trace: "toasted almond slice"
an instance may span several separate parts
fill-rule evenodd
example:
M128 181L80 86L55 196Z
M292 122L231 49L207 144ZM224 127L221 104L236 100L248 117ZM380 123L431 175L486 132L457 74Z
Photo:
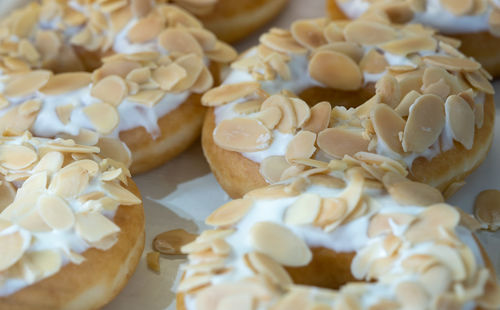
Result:
M444 101L450 94L451 89L450 86L446 83L444 79L440 79L438 82L434 83L423 89L423 93L426 94L433 94L438 96Z
M65 105L61 105L56 107L56 113L60 121L65 125L69 123L71 116L72 113L74 109L74 106L71 104L67 104Z
M41 53L43 60L47 60L56 58L59 52L61 45L61 40L55 32L50 30L46 31L38 30L36 34L35 43L36 49Z
M405 308L424 309L426 308L429 302L429 297L427 293L422 286L415 282L402 282L397 285L396 290L397 299Z
M250 236L251 243L255 249L267 255L273 259L278 263L286 266L290 266L294 267L307 265L312 260L312 253L303 240L298 237L291 231L287 228L271 222L258 222L251 227Z
M164 91L156 89L157 90L144 90L134 95L130 96L127 97L128 100L139 103L145 105L149 107L153 107L154 106L164 97L165 93Z
M123 100L128 93L128 87L124 79L119 76L111 75L104 78L98 82L93 86L91 91L91 95L103 101L103 102L118 106Z
M284 53L288 53L303 54L307 52L307 49L300 44L291 36L281 36L271 33L266 33L259 38L260 43L276 51Z
M349 57L341 53L332 51L325 51L316 52L309 63L309 73L313 79L330 87L341 90L356 90L360 88L362 83L363 77L357 64Z
M144 67L138 62L129 60L114 60L112 61L106 62L98 69L93 73L92 79L94 83L95 83L104 78L111 75L117 75L124 78L133 70Z
M401 101L397 106L394 111L399 114L402 118L408 116L410 108L421 95L420 93L414 90L412 90L406 94Z
M380 102L384 103L388 105L394 109L399 103L401 98L401 91L398 80L389 74L385 74L381 79L377 81L375 86L376 90L376 94L378 95Z
M291 140L287 147L286 152L286 159L289 163L293 163L295 159L309 158L313 155L316 150L315 145L316 138L316 134L312 132L308 131L301 131Z
M486 190L479 193L475 199L474 208L474 214L477 219L482 223L488 225L488 229L495 231L500 228L500 191L496 190Z
M350 42L335 42L322 46L316 50L316 52L323 51L331 51L340 53L345 55L351 58L354 62L359 63L362 59L364 54L364 50L357 44Z
M366 45L374 45L383 43L392 40L396 38L396 31L392 28L386 25L369 21L359 20L350 23L345 27L344 32L345 37L347 41L353 42Z
M185 54L193 53L199 56L203 56L203 50L198 42L188 31L181 28L167 28L160 33L158 37L158 42L162 48L170 53L179 52Z
M253 93L259 89L260 85L258 82L242 82L244 83L231 84L223 85L208 91L203 95L202 100L202 104L206 106L216 106L224 104L240 98L243 98Z
M3 235L0 235L0 248L2 248L2 255L0 255L0 271L4 271L15 264L22 256L25 250L25 240L19 232L15 232L15 233Z
M89 119L98 132L104 134L108 134L112 132L117 126L119 122L119 117L118 112L115 107L110 104L106 103L94 103L83 108L83 111Z
M75 222L75 218L73 213L70 207L64 200L57 196L53 195L42 195L38 201L38 211L42 219L52 228L58 230L66 230L72 228Z
M38 158L37 153L32 149L26 146L9 144L0 145L0 162L3 167L14 170L18 170L26 168L35 162Z
M206 225L219 226L228 226L232 225L236 223L240 220L246 215L253 203L253 201L249 199L237 199L227 203L212 213L205 221Z
M223 120L216 128L213 135L215 143L219 146L225 149L240 152L253 152L262 150L268 148L272 138L272 134L262 123L255 119L243 118L237 118L233 119Z
M214 85L214 79L212 75L207 67L203 66L202 70L194 84L191 87L191 91L195 93L200 93L198 94L204 93L208 90L212 88Z
M271 106L262 110L254 116L263 123L267 128L271 130L275 128L278 124L282 118L282 114L281 109L275 106Z
M419 97L415 102L410 110L407 122L405 126L402 143L405 152L415 152L419 153L423 152L435 142L441 133L445 123L445 118L444 105L442 99L435 95L426 94Z
M161 89L166 91L170 91L175 85L187 76L187 71L181 66L176 63L172 63L167 66L162 66L154 70L152 75L154 80L159 84Z
M319 148L334 158L343 158L345 154L352 156L358 152L366 152L368 149L369 140L366 140L361 133L357 133L346 129L336 128L328 128L319 133L317 141Z
M37 164L33 169L33 173L44 171L47 171L51 173L55 173L57 171L61 168L63 163L64 157L61 152L48 152L41 158Z
M261 162L259 172L264 177L267 182L271 183L275 183L281 180L281 177L286 169L290 167L290 164L286 160L284 156L271 156L267 157Z
M427 56L423 57L424 62L430 65L438 66L448 70L455 71L462 71L469 72L479 70L481 66L478 62L467 58L462 58L446 56L436 55Z
M386 105L382 104L378 104L371 112L370 118L371 118L375 131L379 140L383 141L391 150L397 153L402 154L403 150L401 143L399 139L399 133L403 132L405 125L405 121L392 109Z
M315 220L316 224L323 227L326 226L331 225L340 220L346 216L347 208L347 204L345 200L341 198L324 198L322 201L321 208L317 217Z
M484 75L478 71L474 71L472 72L465 72L464 75L467 81L474 87L488 94L494 94L494 90L492 85Z
M289 98L293 106L296 115L297 123L297 127L301 127L303 126L305 122L309 120L311 114L310 109L306 102L298 98Z
M359 64L361 71L371 74L376 74L384 72L389 65L389 64L383 54L382 54L375 49L370 49L362 58Z
M397 202L402 205L421 206L427 206L435 204L444 202L444 199L440 191L428 185L427 184L409 181L404 181L395 183L388 187L388 191L393 199Z
M45 85L49 80L52 74L50 71L40 70L36 71L33 71L19 75L14 78L6 84L3 94L8 97L19 97L30 94L37 91Z
M78 234L85 240L89 242L96 242L100 241L106 237L117 233L121 230L118 226L100 213L96 212L86 214L82 213L76 214L76 220L75 229Z
M321 197L316 194L303 193L299 197L292 205L288 207L285 213L284 218L285 223L291 225L305 225L313 223L319 213L321 204Z
M323 29L323 32L324 36L329 43L344 41L345 41L343 29L342 29L335 23L331 23Z
M178 255L182 254L181 247L188 243L192 242L196 239L197 235L191 234L182 229L176 229L174 230L168 231L160 234L155 237L153 241L153 249L163 254L172 255Z
M445 104L446 120L450 127L454 139L462 144L465 148L469 150L472 148L474 141L474 136L475 126L474 113L467 102L461 97L456 95L452 95L447 99Z
M327 42L323 34L323 30L316 24L308 20L299 20L292 23L291 28L291 33L295 40L304 46L312 50L317 48L327 43Z
M291 278L285 269L279 264L267 255L257 252L250 252L248 255L248 259L254 269L259 273L269 278L274 283L282 287L290 286L293 282Z
M140 18L145 16L151 11L152 7L151 3L139 0L131 0L130 4L131 6L131 10L134 14L135 16Z
M179 57L175 62L184 69L187 73L186 77L178 82L172 90L177 92L186 90L192 87L198 79L204 67L202 58L193 54L189 54L184 56Z
M49 189L58 195L64 198L68 198L76 196L83 192L83 191L87 186L89 182L89 175L86 170L79 166L70 166L62 169L54 175L50 184Z
M473 0L453 1L455 0L440 0L441 5L447 10L454 15L458 16L465 15L471 11L473 9L475 1Z
M297 116L293 105L291 100L286 97L282 95L272 95L263 102L261 106L261 110L267 109L269 107L276 107L280 109L282 116L277 128L280 132L285 133L293 133L297 125Z
M150 14L150 15L137 21L132 28L128 31L127 36L128 40L133 43L142 43L153 40L157 37L164 28L165 21L160 14Z
M127 80L140 84L142 84L148 82L151 76L151 72L150 68L144 67L136 69L135 69L129 72L126 77Z
M109 196L123 205L136 205L141 203L140 199L132 193L118 184L113 182L104 182L100 184L103 189Z
M238 55L238 54L235 49L231 46L223 42L219 41L217 41L214 49L209 51L206 51L205 54L210 60L221 63L228 63L234 60Z
M73 91L84 87L90 84L91 78L91 74L84 72L72 72L68 73L63 73L51 76L49 80L39 91L47 95L59 95L64 93Z
M330 103L325 101L315 104L310 110L310 118L303 124L303 129L311 132L318 133L322 131L328 127L330 119L331 107Z
M215 50L217 42L217 37L211 32L205 29L201 28L188 28L189 33L195 38L203 49L205 51Z
M433 38L426 35L420 36L413 36L387 42L378 46L382 49L392 54L398 55L405 56L412 53L424 51L435 51L437 47L437 41Z

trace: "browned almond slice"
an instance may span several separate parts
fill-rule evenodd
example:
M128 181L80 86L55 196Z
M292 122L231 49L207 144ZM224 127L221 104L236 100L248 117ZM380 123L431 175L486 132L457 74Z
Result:
M44 60L53 59L58 55L59 50L61 46L61 40L54 31L44 31L38 30L36 36L35 41L35 45L38 50L41 54Z
M364 55L359 64L360 68L362 72L366 72L371 74L375 74L384 72L389 65L389 64L383 55L375 49L371 49L369 52Z
M158 37L158 41L161 47L166 51L170 53L175 52L179 52L185 54L193 53L199 56L203 56L203 51L200 45L196 39L187 31L183 29L179 28L166 28Z
M18 97L30 94L38 90L44 86L49 80L52 74L50 71L39 70L21 74L15 77L10 81L6 85L3 94L8 97Z
M267 157L261 162L259 170L260 174L270 183L275 183L281 180L281 176L286 169L290 167L290 165L287 161L284 156L271 156Z
M477 219L482 223L488 225L488 229L495 231L500 228L500 191L496 190L485 190L478 194L475 201L474 206L474 214Z
M133 70L138 69L143 67L141 64L135 61L125 60L114 60L109 62L104 63L102 67L97 70L93 73L93 81L96 82L108 76L113 75L117 75L124 78Z
M305 266L312 260L312 253L303 240L296 236L292 231L285 227L271 222L258 222L251 227L250 236L251 243L255 249L267 255L278 263L287 266Z
M202 58L194 54L190 54L183 56L179 57L175 62L185 70L187 74L185 78L181 80L173 87L172 91L178 92L186 90L192 87L198 79L204 67Z
M206 56L213 61L221 63L227 63L233 61L238 55L238 54L234 48L227 44L223 42L219 41L217 41L214 49L209 51L205 51L205 56Z
M381 79L376 82L376 93L379 97L380 102L384 103L388 105L393 108L394 108L399 104L401 96L401 91L398 80L389 74L385 74Z
M127 36L130 42L135 43L143 43L155 39L160 33L164 28L165 21L160 14L150 14L150 15L137 21L132 28L128 31Z
M397 106L394 111L399 114L402 118L408 116L410 108L414 103L421 95L420 93L414 90L412 90L406 94L401 101Z
M128 87L124 79L119 76L113 75L104 78L98 82L93 86L91 91L91 95L103 101L103 102L111 104L115 106L119 105L128 93Z
M11 234L3 235L0 236L0 246L2 249L2 255L0 255L0 270L3 271L14 265L22 256L24 252L25 245L25 241L19 232Z
M236 223L240 220L246 215L253 203L253 201L249 199L237 199L225 204L219 208L210 215L205 221L206 225L219 226L227 226L232 225Z
M110 104L106 103L94 103L84 108L83 111L89 119L98 132L105 134L109 134L115 129L119 122L119 117L118 112L115 107Z
M450 0L440 0L440 2L443 6L445 8L450 12L455 15L459 16L461 15L465 15L471 11L473 9L475 1L473 0L464 0L460 1Z
M303 54L307 52L307 49L300 44L291 36L281 36L271 33L266 33L259 38L260 43L270 48L279 52L286 53L292 53Z
M479 70L481 66L478 62L467 58L462 58L446 56L436 55L428 56L423 57L424 62L430 65L438 66L448 70L455 71L465 71L467 72Z
M424 151L433 144L437 140L443 129L445 124L445 117L444 104L442 99L435 95L427 94L419 97L415 102L410 110L407 122L405 126L402 143L405 152L415 152L420 153Z
M304 101L298 98L289 98L293 106L296 115L297 123L297 127L301 127L303 126L305 122L309 120L311 114L310 109L307 103Z
M257 252L250 252L248 255L248 259L252 267L259 273L267 277L269 277L272 282L283 287L290 285L293 283L292 279L283 267L267 255ZM232 309L231 307L227 309Z
M360 20L349 23L345 28L344 32L346 40L357 43L367 45L374 45L386 42L392 40L396 38L396 31L392 28L386 25L369 21Z
M255 117L261 121L265 126L271 130L275 128L278 124L282 118L282 114L281 109L275 106L270 106L260 111Z
M287 209L285 213L284 218L285 223L292 225L305 225L313 223L318 215L320 210L321 204L321 198L318 194L314 194L305 193L300 195L298 199L290 206Z
M390 41L379 46L382 49L392 54L405 56L412 53L424 51L432 51L436 50L437 46L437 41L433 38L429 36L425 35L423 36L419 36L407 37L402 39Z
M474 141L475 122L474 117L474 113L467 102L462 97L455 95L451 95L447 100L445 104L446 120L450 127L454 139L462 144L465 148L470 150L472 148Z
M265 149L269 146L272 138L272 134L262 123L255 119L241 118L234 118L236 119L223 120L217 127L214 132L214 140L217 145L225 149L240 152L253 152Z
M282 95L272 95L263 102L261 106L261 110L267 109L269 107L276 107L280 109L282 116L277 128L280 132L285 133L293 133L293 132L297 125L297 116L293 105L291 100L286 97Z
M73 72L69 73L63 73L51 76L48 82L39 90L43 93L49 95L57 95L76 90L84 87L90 84L91 78L91 74L84 72Z
M103 189L109 196L123 205L136 205L141 203L140 199L132 193L118 184L113 182L101 182L101 186Z
M465 76L466 80L474 87L488 94L494 94L494 90L493 87L486 77L478 71L473 71L475 72L465 72L464 76Z
M35 162L38 158L37 153L32 149L26 146L18 145L5 144L0 146L0 162L2 166L8 169L18 170L26 168Z
M203 49L205 51L207 51L212 50L216 48L217 38L213 33L205 29L201 28L188 28L189 33L196 39Z
M341 53L332 51L320 51L315 53L309 64L309 73L313 79L330 87L341 90L356 90L361 87L363 78L359 67L351 58Z
M216 106L224 104L232 101L237 99L245 97L253 93L259 89L260 85L258 82L246 82L242 83L223 85L208 91L203 95L202 100L202 104L206 106Z
M300 159L309 158L313 155L316 150L315 145L316 138L316 134L312 132L308 131L301 131L291 140L287 147L286 152L286 159L289 163L293 163L295 159Z
M363 57L364 53L364 50L358 45L354 43L350 42L335 42L323 46L319 48L316 50L317 52L322 51L332 51L341 53L351 58L354 62L359 63Z
M378 138L390 149L395 152L401 154L403 153L403 149L401 143L399 139L399 133L404 131L405 121L392 109L388 106L383 104L378 104L372 111L370 116L376 133Z
M42 195L38 201L38 211L42 219L52 228L58 230L66 230L72 228L75 222L75 218L73 213L71 209L65 201L59 197L54 195Z
M310 110L310 118L303 124L303 129L311 132L318 133L327 128L329 124L330 119L331 107L330 103L323 101L313 106Z
M395 183L389 186L388 190L391 196L394 200L402 205L423 206L427 206L439 203L444 202L444 199L440 191L428 185L421 183L409 181L404 181Z
M147 106L152 107L155 105L164 97L165 93L164 91L156 89L157 90L153 89L154 90L147 90L141 91L134 95L130 96L127 97L128 100L142 104Z
M310 49L314 49L319 47L327 43L327 42L323 34L323 30L315 23L307 20L301 20L294 22L291 26L291 33L295 40L304 46Z
M76 214L76 220L75 229L78 234L85 240L89 242L96 242L100 241L106 237L117 233L121 230L118 226L100 213L96 212L91 213L81 214Z
M205 92L210 89L214 86L214 80L212 75L207 67L203 66L202 70L194 84L191 87L191 91L200 94Z
M191 234L182 229L177 229L162 233L156 236L153 241L153 249L163 254L174 255L182 255L181 247L188 243L192 242L196 239L197 235Z
M346 155L350 155L352 156L358 152L367 151L368 149L369 140L366 140L361 133L359 133L345 129L337 128L328 128L319 133L317 140L317 143L320 149L327 153L327 154L336 158L342 158Z
M152 75L154 80L159 84L161 89L166 91L170 91L176 84L187 76L187 71L182 67L176 63L172 63L167 66L162 66L154 70Z

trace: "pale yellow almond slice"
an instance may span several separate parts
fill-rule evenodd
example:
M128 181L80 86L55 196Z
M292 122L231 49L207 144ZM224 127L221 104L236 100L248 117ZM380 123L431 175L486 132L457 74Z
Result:
M198 94L204 93L208 90L212 88L214 85L214 79L210 71L207 67L203 66L202 70L194 84L191 86L190 90L195 93L200 93Z
M269 107L276 107L280 109L282 117L277 127L278 130L283 133L293 133L293 132L297 125L297 115L291 100L286 97L282 95L272 95L263 102L261 106L261 110L267 109Z
M212 50L216 48L217 38L213 33L205 29L201 28L188 28L189 33L195 38L203 49L205 51L207 51Z
M297 191L290 191L285 185L279 184L281 185L273 185L251 191L245 194L243 198L260 199L277 199L285 197L291 197L296 196L301 193Z
M253 201L249 199L237 199L225 204L219 208L210 215L205 221L206 225L219 226L229 226L235 224L245 216L251 207L253 203Z
M72 113L75 107L71 104L67 104L65 105L61 105L56 107L56 113L60 121L65 125L69 123L71 116Z
M305 130L313 132L318 133L322 131L328 127L330 119L331 107L330 103L325 101L315 104L310 110L310 116L308 120L304 124L302 128Z
M121 230L117 225L100 213L98 212L94 212L90 213L82 213L76 214L76 220L75 229L78 234L85 240L89 242L96 242L100 241L106 237L117 233Z
M284 216L284 220L286 224L293 225L307 225L313 223L318 215L320 210L321 204L321 198L318 194L314 194L305 193L300 195L296 201L292 205L287 208Z
M402 205L423 206L427 206L438 203L444 202L444 199L440 191L428 185L421 183L409 181L404 181L402 182L398 182L389 186L388 191L393 199L397 202Z
M182 67L176 63L172 63L167 66L162 66L154 70L152 74L153 79L159 84L161 89L166 91L170 91L176 84L187 76L187 71Z
M140 199L132 193L118 184L114 182L101 182L101 186L103 189L109 196L123 205L136 205L141 203Z
M162 48L170 53L177 52L184 54L194 53L199 56L203 56L203 50L197 40L187 31L183 29L179 28L167 28L160 33L158 37L158 42Z
M386 146L394 152L401 154L403 153L403 149L401 143L399 139L399 133L404 131L405 123L404 119L399 116L395 111L388 106L383 104L378 104L372 111L370 116L376 134L379 140L383 141Z
M2 248L2 255L0 255L0 271L3 271L14 265L22 256L24 252L25 248L24 243L25 245L25 240L19 232L15 232L15 233L3 235L0 236L0 248Z
M26 146L9 144L0 145L0 164L7 169L18 170L26 168L35 162L38 158L37 153L32 149Z
M205 56L206 56L213 61L221 63L227 63L233 61L238 55L238 54L235 49L231 46L223 42L219 41L217 41L214 49L213 49L209 51L205 51Z
M312 132L308 131L300 131L289 143L287 147L285 155L286 159L289 163L293 163L295 159L300 159L309 158L313 155L316 150L315 144L316 138L316 134Z
M66 170L75 167L79 167L84 170L91 176L95 176L99 170L99 168L98 164L94 160L88 159L81 159L73 162L65 166Z
M465 72L464 76L465 76L466 79L471 85L479 90L484 92L488 94L494 94L494 90L493 87L486 77L478 71L475 71L471 72Z
M307 265L312 260L312 253L303 240L298 237L289 229L278 224L270 222L258 222L251 227L250 234L251 243L256 250L265 254L276 261L276 262L285 266L290 266L294 267Z
M111 75L104 78L98 82L92 87L91 92L92 96L101 100L106 103L113 104L111 105L117 106L120 104L128 93L128 87L124 79L119 76Z
M41 158L33 169L33 172L36 172L47 171L51 173L55 173L57 171L62 167L64 158L63 154L59 152L48 152Z
M301 127L305 124L304 123L308 121L311 115L311 112L309 107L307 103L304 101L298 98L289 98L293 106L294 111L295 111L297 122L297 127Z
M475 1L473 0L465 0L461 1L449 0L440 0L441 5L447 10L454 15L458 16L462 15L466 15L468 13L473 9Z
M142 104L151 107L155 106L165 95L165 92L161 90L157 89L152 89L154 90L145 90L141 91L134 95L130 96L127 97L128 100Z
M467 102L459 96L455 95L451 95L446 101L445 105L446 119L452 134L453 139L461 143L465 148L469 150L472 148L474 141L474 136L475 126L474 113Z
M375 86L376 90L376 94L377 94L380 101L381 102L386 104L393 108L394 108L399 104L401 97L401 91L398 80L389 74L385 74L381 79L377 81Z
M288 53L303 54L308 50L299 43L291 36L281 36L271 33L266 33L259 38L260 43L276 51L284 53Z
M271 106L262 110L254 116L263 123L267 128L271 130L275 128L278 124L282 118L282 114L281 109L275 106Z
M451 271L446 266L437 265L433 266L424 272L420 278L421 283L428 293L433 296L439 296L445 293L448 289L452 283L452 276Z
M127 80L130 81L140 84L147 83L149 80L151 76L151 72L150 68L144 67L136 69L135 69L129 72L126 77Z
M410 108L421 95L420 93L414 90L412 90L406 94L402 99L395 109L395 112L398 113L401 117L405 117L408 116Z
M38 211L42 219L52 228L58 230L66 230L72 228L75 222L75 218L73 213L70 207L64 200L57 196L53 195L42 195L38 201Z
M252 267L259 273L269 278L274 283L281 286L281 287L285 287L292 284L293 282L291 278L285 269L279 264L267 255L257 252L250 252L248 255L248 259Z
M500 191L491 189L483 191L477 195L474 205L474 214L477 219L482 223L488 225L488 229L495 231L500 227Z
M62 169L54 175L51 182L49 186L49 190L64 198L68 198L79 195L87 186L89 182L89 175L86 170L79 166L70 166Z
M433 38L429 36L426 35L422 36L413 36L387 42L378 46L382 49L392 54L398 55L405 56L412 53L426 51L432 51L436 50L437 46L437 41Z
M61 45L61 41L57 34L53 31L37 31L35 41L35 45L37 49L41 54L44 60L53 59L58 55Z
M430 65L438 66L448 70L455 71L463 71L467 72L479 70L481 66L478 62L467 58L462 58L446 56L436 55L428 56L423 57L424 62Z
M389 65L385 57L379 52L375 49L370 49L362 58L359 64L361 71L371 74L375 74L384 72Z
M103 134L108 134L112 132L117 126L119 122L119 117L117 109L113 105L106 103L94 103L83 108L83 111L93 125L97 131Z
M47 95L58 95L73 91L85 87L89 85L91 80L91 74L84 72L73 72L69 73L63 73L51 76L49 80L39 91Z
M49 80L52 74L50 71L39 70L21 74L20 76L16 76L14 79L7 83L4 89L3 94L8 97L19 97L30 94L37 91L45 85Z
M39 274L43 277L48 277L54 274L59 271L63 263L61 255L55 251L51 250L45 250L41 251L31 252L26 253L25 259L28 263L30 267L34 269Z
M208 91L202 97L202 104L206 106L216 106L224 104L240 98L243 98L253 93L259 89L260 84L256 82L242 82L244 83L231 84L223 85Z
M350 42L334 42L320 47L314 52L325 51L331 51L340 53L345 55L351 58L354 62L359 63L362 59L364 54L364 50L357 44Z
M341 90L356 90L361 87L363 78L359 67L351 58L341 53L330 51L321 51L314 54L309 64L309 73L313 79L329 87Z
M196 239L197 235L191 234L182 229L177 229L169 231L160 234L155 237L153 241L153 249L163 254L172 255L182 255L181 247L188 243L192 242Z
M164 28L165 21L160 14L150 14L150 15L137 21L132 28L128 31L127 36L128 40L132 43L143 43L155 39L160 33Z
M236 119L223 120L217 127L214 132L214 140L217 145L225 149L240 152L253 152L262 150L268 148L272 138L271 132L259 121L255 119L241 118L234 118Z
M286 81L291 79L291 72L289 67L287 64L279 54L275 53L269 58L267 62L268 66L269 64L273 70L278 74L281 79ZM260 64L256 64L256 68L258 65Z
M410 110L407 122L405 126L402 143L403 148L405 152L415 152L420 153L424 151L434 143L440 135L445 124L445 117L444 104L441 98L435 95L421 95L415 102Z
M347 204L345 200L341 198L324 198L322 201L321 208L315 221L316 224L323 227L326 226L331 225L339 221L346 216L347 208Z
M450 94L451 89L444 79L440 79L439 81L430 85L429 85L425 88L423 88L423 94L433 94L439 97L444 101Z
M261 162L259 170L260 174L265 178L267 182L271 183L275 183L281 180L281 177L286 169L290 167L290 165L287 161L284 156L271 156L267 157Z
M344 29L344 33L346 40L352 42L367 45L374 45L383 43L392 40L396 38L396 31L392 28L386 25L369 21L360 20L349 23Z
M18 109L18 113L23 116L28 116L34 114L34 113L39 111L41 107L41 101L36 99L32 99L34 100L30 100L26 101L20 105Z
M16 189L11 183L7 182L2 182L0 185L0 213L8 206L13 202L16 195ZM2 222L0 219L0 233L2 230Z
M295 40L304 46L312 50L313 50L327 43L327 42L323 34L323 30L316 24L310 21L306 20L301 20L294 22L291 26L291 33Z
M124 78L133 70L138 69L143 67L141 64L135 61L125 60L113 60L115 61L105 62L102 67L97 70L93 72L92 79L94 83L95 83L104 78L111 75L117 75Z
M366 140L361 133L359 133L345 129L337 128L328 128L318 134L317 143L320 149L329 155L335 158L342 158L346 155L350 155L352 156L358 152L363 152L368 150L369 140Z
M402 282L397 285L396 289L396 293L398 301L406 308L413 309L425 309L428 303L430 298L429 296L422 286L415 282Z
M183 91L188 89L192 87L195 83L203 70L204 66L202 58L194 54L190 54L183 56L179 57L175 62L184 69L187 73L186 77L178 82L173 88L172 91L177 92Z

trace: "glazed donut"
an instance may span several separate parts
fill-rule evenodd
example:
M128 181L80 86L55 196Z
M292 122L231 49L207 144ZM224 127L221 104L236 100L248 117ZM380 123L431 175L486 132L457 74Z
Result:
M493 88L480 64L462 54L451 45L454 41L434 34L434 31L417 24L394 25L363 18L355 21L299 20L292 25L291 30L273 29L260 37L260 45L248 51L232 64L232 70L223 84L205 93L201 103L212 108L207 114L202 136L204 153L218 181L232 198L240 197L248 191L292 176L302 171L310 159L341 158L346 154L352 156L360 151L368 151L384 155L401 162L409 171L409 178L434 186L446 192L454 188L485 158L492 141L494 120Z
M283 7L288 3L288 0L241 0L237 1L227 0L174 0L173 2L184 8L197 16L203 23L205 27L216 34L218 38L227 42L234 42L244 38L254 31L263 26L282 11Z
M37 136L71 138L80 143L90 145L98 144L105 156L130 164L132 173L144 172L158 166L186 149L199 136L205 109L199 104L200 94L218 82L219 66L235 58L236 52L202 27L199 21L178 7L164 4L149 8L138 8L138 2L107 8L104 2L77 5L75 1L64 2L46 1L41 5L34 3L13 13L2 24L4 34L0 44L11 47L0 52L2 75L2 106L0 112L0 131L10 135L30 130ZM99 17L110 21L109 29L124 29L117 32L99 28L95 30ZM78 71L83 68L94 68L97 64L102 65L90 74ZM103 9L108 15L88 13ZM52 70L69 72L53 74L43 68ZM30 25L18 25L26 20L33 21ZM23 107L29 107L26 113L20 112ZM141 12L143 17L132 18ZM39 19L27 19L32 15ZM61 45L68 40L71 44ZM127 145L122 146L118 139Z
M138 190L130 178L130 174L123 164L110 159L102 159L97 156L98 147L75 144L72 140L34 138L28 132L20 137L0 137L1 192L2 198L0 209L0 246L2 253L0 260L0 309L99 309L114 298L124 286L135 270L144 248L144 214Z
M439 0L410 1L396 0L378 0L374 1L356 0L327 0L327 6L330 17L335 19L356 18L370 10L379 11L373 15L381 14L389 17L393 22L404 23L412 21L433 27L446 35L461 41L460 50L465 54L472 57L482 64L489 73L496 77L500 75L500 27L500 2L493 0L480 0L476 1L460 0L443 1Z
M334 161L292 180L249 192L244 198L231 201L213 212L205 221L215 229L205 231L193 242L184 246L183 251L188 254L188 263L182 267L183 277L178 286L177 310L282 309L481 309L497 309L500 305L500 289L490 262L470 230L460 224L464 219L473 224L469 215L462 215L452 206L445 204L439 191L427 185L408 180L393 170L394 161L375 154L366 153L364 161ZM380 180L378 174L373 174L373 169L384 173ZM332 172L327 166L335 168Z

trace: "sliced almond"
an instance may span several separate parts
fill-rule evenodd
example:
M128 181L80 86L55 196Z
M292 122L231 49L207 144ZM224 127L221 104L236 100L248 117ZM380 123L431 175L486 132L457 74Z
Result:
M392 40L396 38L396 31L392 28L386 25L369 21L360 20L349 23L345 28L344 32L346 40L357 43L367 45L374 45L386 42Z
M272 137L271 132L262 123L255 119L243 118L232 119L224 120L219 124L214 132L214 140L217 145L225 149L240 152L254 152L268 148Z
M91 95L103 101L103 102L118 106L123 100L128 93L128 87L124 79L119 76L111 75L104 78L98 82L93 86L91 91Z
M474 87L488 94L494 94L494 90L493 87L486 77L480 72L478 71L474 71L472 72L465 72L464 76L465 76L466 80Z
M423 36L413 36L387 42L379 46L382 49L392 54L404 56L413 53L425 51L435 51L437 47L437 41L433 38L424 34Z
M322 30L319 26L312 22L307 20L300 20L295 22L291 26L291 33L295 40L304 46L310 49L314 49L319 47L327 43Z
M140 199L132 193L118 184L113 182L104 182L100 184L102 188L109 196L123 205L136 205L141 203Z
M270 106L262 110L257 114L254 116L258 119L269 129L271 130L275 128L278 124L282 117L282 113L280 108L274 106Z
M313 79L329 87L341 90L356 90L360 88L362 83L363 77L357 64L349 57L338 52L330 51L320 51L315 53L309 63L309 73Z
M69 229L73 226L75 222L75 218L73 213L68 204L64 200L59 197L52 195L42 195L38 201L38 211L43 220L52 228L58 230L65 230Z
M39 91L47 95L58 95L73 91L85 87L90 84L91 80L91 74L84 72L73 72L69 73L63 73L51 76L49 80Z
M61 105L56 107L56 113L59 119L64 125L68 124L71 118L71 115L75 107L71 104L67 104L65 105Z
M72 166L70 167L66 167L62 169L54 175L50 184L49 189L60 196L64 198L68 198L76 196L83 192L83 191L87 186L89 182L89 175L86 170L79 166Z
M307 49L300 44L291 36L285 35L286 36L281 36L271 33L266 33L259 38L260 43L270 48L279 52L286 53L293 53L302 54L306 53Z
M402 205L421 206L427 206L435 204L444 202L444 199L440 191L428 185L421 183L409 181L405 181L401 182L398 182L388 187L388 190L392 198L397 202Z
M384 72L389 65L383 54L382 54L375 49L370 49L363 57L359 64L361 71L371 74L376 74Z
M160 234L155 237L153 241L153 249L163 254L172 255L178 255L182 254L181 247L195 240L198 235L191 234L182 229L176 229L174 230L168 231Z
M251 199L237 199L225 204L219 208L210 215L205 221L206 225L219 226L227 226L232 225L236 223L244 217L250 209L253 203Z
M205 93L202 98L202 104L206 106L216 106L224 104L240 98L243 98L253 93L259 89L260 84L256 82L243 82L245 83L229 84L217 87Z
M83 108L83 111L89 119L98 132L104 134L108 134L112 132L117 126L119 122L119 117L118 112L116 108L110 104L106 103L94 103Z
M142 43L150 41L158 37L160 33L164 28L165 20L158 14L148 14L150 15L137 21L129 31L128 30L127 36L128 40L132 43Z
M17 76L6 84L3 94L8 97L19 97L27 95L32 93L38 90L44 86L49 80L51 76L51 72L42 70L30 72Z
M455 95L451 95L446 101L445 105L446 119L454 139L462 144L465 148L469 150L472 148L474 141L474 136L475 126L474 113L467 102L462 97Z
M267 255L256 252L250 252L248 255L248 259L252 266L258 273L262 274L270 279L274 283L280 285L281 287L285 287L292 284L293 282L291 278L283 267Z
M76 214L76 222L75 229L78 234L85 240L89 242L96 242L100 241L106 237L117 233L121 230L119 227L107 218L100 213L96 212L91 213L83 214Z
M320 210L321 204L321 197L316 194L302 193L298 198L292 205L288 207L285 213L284 218L285 223L291 225L307 225L313 223L318 215Z
M384 103L388 105L394 109L399 103L401 98L401 89L399 83L396 78L389 74L385 74L381 79L377 81L375 86L376 90L376 94L378 95L380 102Z
M318 134L317 143L320 149L329 155L335 158L343 158L345 154L352 156L358 152L366 152L368 149L369 140L366 140L361 133L359 133L345 129L337 128L328 128Z
M11 234L6 234L0 235L0 246L2 249L2 255L0 255L0 270L3 271L14 265L22 256L24 252L25 248L25 240L19 232L16 232Z
M316 150L315 144L316 138L316 134L312 132L308 131L300 131L289 143L286 150L286 159L289 163L293 163L295 159L300 159L309 158L313 155Z
M194 53L199 56L203 56L203 51L200 45L196 39L187 31L183 29L179 28L167 28L160 33L158 37L158 42L162 48L170 53L178 52L184 54Z
M467 58L462 58L446 56L436 55L428 56L423 57L424 62L430 65L438 66L448 70L455 71L462 71L469 72L479 70L481 66L477 61L471 60Z
M370 117L372 121L375 132L379 140L383 141L386 146L394 152L401 154L403 153L403 149L401 143L399 139L399 133L404 131L405 121L392 109L386 105L382 104L378 104L372 111Z
M26 168L35 162L38 158L37 153L32 149L26 146L9 144L0 145L0 164L7 169L18 170Z
M304 124L302 128L305 130L313 132L318 133L322 131L328 127L330 119L331 107L330 103L323 101L313 106L310 110L310 116L308 120Z

